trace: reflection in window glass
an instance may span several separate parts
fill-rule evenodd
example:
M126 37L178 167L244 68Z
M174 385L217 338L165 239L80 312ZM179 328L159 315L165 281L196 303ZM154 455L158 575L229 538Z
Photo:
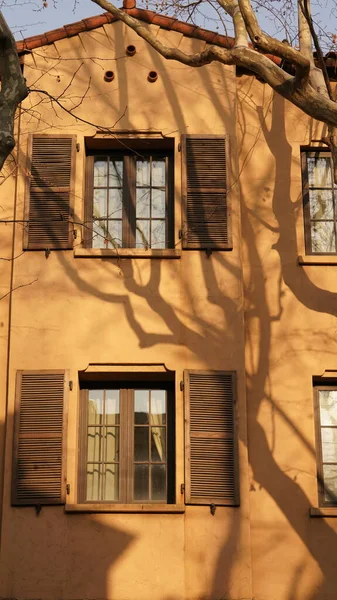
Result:
M139 499L159 502L166 499L167 458L166 451L167 442L166 419L166 390L135 390L134 395L134 475L134 498Z
M119 401L119 390L88 390L88 397L87 459L87 479L86 486L87 492L86 497L87 501L119 501L119 440L120 436L119 427L120 420Z
M322 472L324 491L324 503L337 505L337 390L328 390L320 389L318 393L319 403L320 427L321 457L322 455Z
M336 218L335 189L333 183L333 171L331 158L328 152L313 152L307 153L306 158L308 181L306 217L306 223L307 233L306 237L307 243L307 251L313 253L321 254L328 253L336 253Z
M89 502L168 502L168 493L167 474L168 470L167 405L167 390L159 388L145 389L139 385L137 389L112 389L88 389L84 395L86 415L85 450L85 475L82 479L83 495L85 486L85 500Z
M114 160L107 156L96 156L94 159L94 173L93 206L92 248L117 248L122 246L122 209L123 187L123 160Z

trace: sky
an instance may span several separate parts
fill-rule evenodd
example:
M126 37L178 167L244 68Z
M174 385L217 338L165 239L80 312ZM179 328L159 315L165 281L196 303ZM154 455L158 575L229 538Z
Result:
M42 0L0 0L0 7L9 26L18 40L27 37L39 34L88 17L99 14L103 11L95 4L89 0L78 0L75 4L75 0L47 0L48 8L42 8ZM122 4L119 0L118 5Z
M90 0L0 0L0 7L7 21L17 40L36 35L103 12L97 5ZM297 43L296 35L297 27L296 11L294 7L296 0L252 0L258 8L258 16L260 24L264 30L280 39L287 39L292 45ZM320 25L317 30L320 35L322 46L324 51L331 49L331 34L337 32L336 5L336 0L311 0L312 10L316 25ZM199 17L195 19L197 24L208 29L217 29L220 33L224 32L223 27L210 18L210 13L207 7L204 11L208 18ZM137 0L137 4L144 9L147 2L151 4L158 0ZM122 5L122 0L116 0L117 7ZM271 17L276 10L276 18ZM230 28L227 33L232 36ZM155 8L159 13L161 8ZM43 8L44 3L47 7Z

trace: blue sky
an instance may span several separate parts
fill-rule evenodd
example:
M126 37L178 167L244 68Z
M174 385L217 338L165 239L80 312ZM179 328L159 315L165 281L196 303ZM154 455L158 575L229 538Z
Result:
M90 0L46 0L47 8L42 8L43 0L0 0L0 9L3 13L16 38L20 39L42 33L99 13L102 12L97 5ZM262 0L255 0L256 5L260 7L258 14L260 25L269 33L281 39L286 38L292 43L296 43L296 16L292 0ZM319 33L337 33L336 8L335 0L312 0L312 10L315 21L319 23L322 29ZM288 15L281 19L287 23L283 28L278 19L273 19L271 11L281 9L288 6ZM213 29L217 26L213 19L200 17L196 19L197 24L208 29ZM331 46L328 38L326 44L323 44L323 50L328 50ZM144 1L138 0L137 4L141 7L146 7ZM122 0L116 0L117 7L122 5ZM205 14L211 15L206 3ZM263 4L267 5L267 10L260 9ZM224 32L220 23L217 30ZM155 0L150 0L151 5ZM227 34L231 34L230 28Z
M48 4L47 8L42 8L42 0L0 0L0 8L4 15L16 38L18 39L39 34L49 30L58 28L66 24L74 22L84 18L99 14L101 11L98 6L89 0L77 0L76 5L74 0L48 0ZM118 1L118 6L122 3Z

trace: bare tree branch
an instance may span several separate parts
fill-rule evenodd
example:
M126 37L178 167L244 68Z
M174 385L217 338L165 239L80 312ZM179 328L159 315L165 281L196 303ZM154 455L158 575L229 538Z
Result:
M15 145L14 136L14 120L15 112L19 103L26 97L28 93L25 81L21 71L20 63L16 48L16 44L13 36L7 25L7 24L0 10L0 76L1 80L0 103L0 169L2 169L4 162Z

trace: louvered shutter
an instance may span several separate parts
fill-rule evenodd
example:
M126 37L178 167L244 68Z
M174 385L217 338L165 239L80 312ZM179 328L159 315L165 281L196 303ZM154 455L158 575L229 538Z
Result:
M231 249L231 233L230 210L228 203L226 168L226 136L197 136L187 135L182 137L182 185L183 207L183 228L182 233L184 249Z
M186 439L186 504L239 505L238 485L237 444L235 429L235 397L236 393L235 378L235 373L218 371L186 371L184 375Z
M73 213L73 196L75 157L75 136L67 135L57 136L35 135L30 138L30 163L28 167L29 173L25 217L28 221L24 235L24 249L72 249L73 233L73 227L71 220Z
M28 505L63 504L65 500L65 473L64 462L65 450L64 446L65 416L65 399L66 379L64 371L19 371L17 377L14 442L13 468L12 505Z

